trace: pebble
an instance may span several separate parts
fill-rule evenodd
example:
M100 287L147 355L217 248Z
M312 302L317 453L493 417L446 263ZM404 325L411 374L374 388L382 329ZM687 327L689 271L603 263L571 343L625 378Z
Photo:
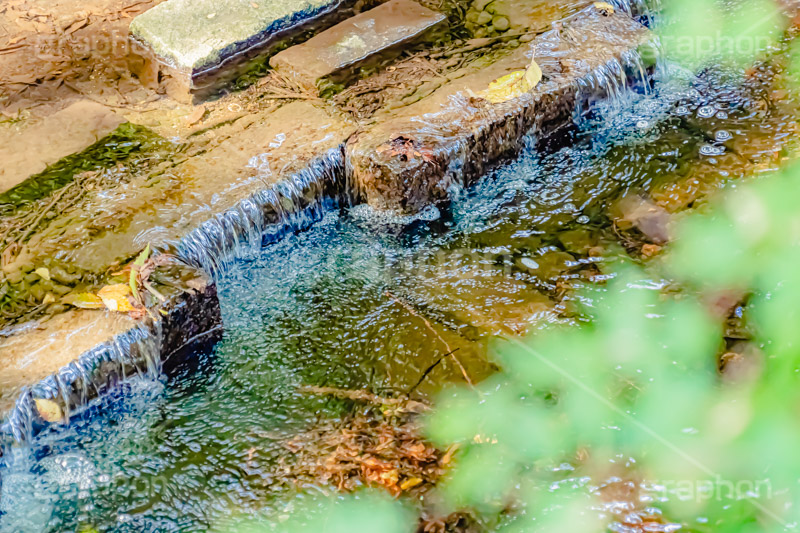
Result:
M482 11L478 16L477 21L476 21L478 25L486 25L492 21L492 15L486 11Z
M509 21L506 17L500 16L495 16L492 20L492 24L495 29L500 32L508 30L510 26Z
M531 34L524 34L519 37L520 42L525 43L532 41L535 37Z

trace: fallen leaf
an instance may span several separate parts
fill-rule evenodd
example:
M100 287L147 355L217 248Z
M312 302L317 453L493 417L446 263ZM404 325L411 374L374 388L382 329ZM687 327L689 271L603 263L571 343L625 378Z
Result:
M204 105L200 105L195 108L194 111L187 116L186 121L187 125L191 126L201 121L205 115L207 111Z
M408 479L406 479L400 486L401 491L406 491L423 483L423 480L417 477L413 477Z
M129 287L137 302L143 303L138 288L138 277L139 271L146 261L150 253L150 246L149 242L145 249L138 256L131 267L129 279Z
M645 257L651 257L657 254L661 251L662 247L655 244L651 244L647 243L642 246L641 254Z
M72 306L84 309L101 309L105 307L103 300L97 295L90 293L80 293L80 294L68 296L63 301Z
M71 34L80 29L88 25L89 21L88 19L84 19L74 23L64 30L65 33L70 34Z
M42 419L52 423L61 421L63 417L63 413L59 404L51 400L36 398L34 401L38 412Z
M130 287L125 284L116 284L103 287L98 293L98 295L107 309L119 312L128 312L135 309L127 297L131 292Z
M48 292L43 299L42 303L46 305L49 304L54 303L56 300L55 296L51 293Z
M526 70L516 71L501 77L491 82L486 90L481 92L476 95L494 104L501 103L516 98L530 91L538 85L542 78L542 70L533 58L531 63Z
M42 267L35 269L35 273L40 277L45 280L50 281L51 279L49 269L48 269L44 267Z

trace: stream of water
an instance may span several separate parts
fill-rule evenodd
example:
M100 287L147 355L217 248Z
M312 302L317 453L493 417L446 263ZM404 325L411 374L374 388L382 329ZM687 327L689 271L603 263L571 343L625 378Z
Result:
M300 384L367 390L386 396L405 394L427 399L445 383L462 383L465 378L454 358L444 356L452 351L474 382L494 372L488 345L494 334L533 331L547 323L574 320L574 288L604 278L604 265L616 257L639 254L635 232L612 223L620 217L621 199L643 193L674 212L746 171L770 169L795 124L790 114L765 96L759 83L743 84L710 71L690 84L674 73L646 94L628 92L590 112L566 147L544 157L531 148L441 209L430 209L412 221L378 214L362 205L329 212L305 231L295 233L222 269L218 282L225 327L224 339L211 350L193 355L200 369L186 367L169 380L143 377L128 382L123 391L89 410L68 427L39 435L32 446L15 448L3 459L0 532L79 531L85 526L101 531L204 531L233 513L270 506L286 489L275 467L290 452L280 443L318 420L341 417L346 403L297 392Z

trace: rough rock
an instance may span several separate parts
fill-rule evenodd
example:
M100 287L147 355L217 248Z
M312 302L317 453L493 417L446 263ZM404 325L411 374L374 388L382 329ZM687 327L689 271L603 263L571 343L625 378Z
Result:
M135 18L130 26L131 37L144 48L141 54L162 64L166 73L180 82L189 90L203 90L214 83L223 66L229 66L258 55L268 54L277 46L293 39L309 28L324 28L340 20L350 2L346 0L167 0Z

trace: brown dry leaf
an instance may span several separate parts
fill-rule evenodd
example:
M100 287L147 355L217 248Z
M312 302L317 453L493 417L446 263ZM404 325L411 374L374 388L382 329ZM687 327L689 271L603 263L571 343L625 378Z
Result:
M76 22L72 24L64 30L66 34L71 34L80 29L88 25L89 21L88 19L84 19Z
M53 423L61 421L63 417L63 413L59 404L51 400L37 398L34 401L39 414L43 420Z
M201 277L197 277L186 281L186 285L191 289L197 292L204 292L207 286L207 281Z
M126 284L107 285L101 289L98 294L106 308L112 311L121 312L128 312L134 309L128 297L131 293L130 287Z

